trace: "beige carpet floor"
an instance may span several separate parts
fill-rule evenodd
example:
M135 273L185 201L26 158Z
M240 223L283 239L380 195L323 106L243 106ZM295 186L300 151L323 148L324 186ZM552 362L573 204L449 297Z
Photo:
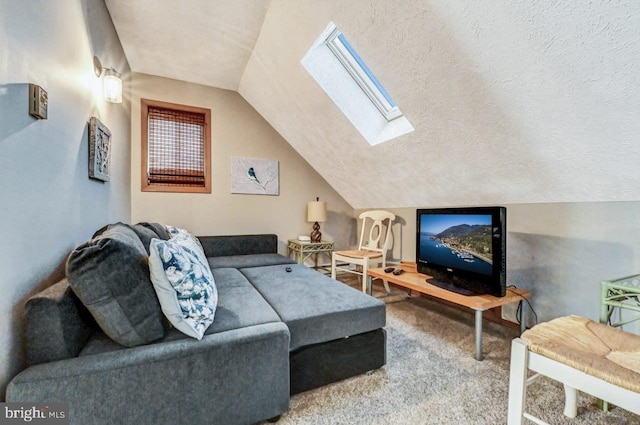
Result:
M474 361L474 319L472 314L445 306L423 298L406 299L402 290L386 297L387 302L387 365L376 371L293 396L289 411L278 420L278 425L309 424L466 424L483 425L506 424L508 400L508 386L510 342L516 335L516 331L491 323L485 323L483 351L486 358L482 361ZM619 409L606 413L597 409L595 398L580 394L577 419L572 420L562 416L563 402L563 387L543 377L529 387L528 410L551 424L595 425L640 424L640 417ZM373 296L384 296L384 290L375 284ZM351 285L357 286L357 282L344 279Z

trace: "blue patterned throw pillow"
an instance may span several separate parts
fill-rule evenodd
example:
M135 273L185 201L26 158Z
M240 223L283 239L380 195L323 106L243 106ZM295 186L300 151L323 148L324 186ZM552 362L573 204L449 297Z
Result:
M198 240L185 231L176 233L169 232L173 237L167 241L153 238L150 244L150 252L149 263L152 281L164 314L177 329L186 334L200 340L209 326L213 322L218 299L218 294L212 274L201 246Z

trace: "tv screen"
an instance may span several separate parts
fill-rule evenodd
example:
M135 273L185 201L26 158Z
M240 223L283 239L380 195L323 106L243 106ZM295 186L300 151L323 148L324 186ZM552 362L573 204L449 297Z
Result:
M506 292L506 209L502 207L473 207L461 208L417 209L417 230L416 261L419 272L431 276L427 281L433 284L455 292L467 295L489 294L497 296L504 296Z

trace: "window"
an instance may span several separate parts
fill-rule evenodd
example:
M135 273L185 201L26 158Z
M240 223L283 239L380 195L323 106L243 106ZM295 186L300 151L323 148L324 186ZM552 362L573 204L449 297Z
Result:
M336 27L325 41L327 46L345 68L388 122L403 115L391 97L374 75L345 37Z
M142 99L141 103L142 151L142 191L211 193L210 140L210 110L207 109Z
M301 63L318 84L364 138L372 146L391 140L413 131L413 127L392 98L335 24L330 22L301 60Z

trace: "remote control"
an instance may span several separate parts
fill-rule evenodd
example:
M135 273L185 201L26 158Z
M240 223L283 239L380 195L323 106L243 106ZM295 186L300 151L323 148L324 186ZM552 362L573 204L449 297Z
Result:
M401 274L404 273L404 270L400 269L396 269L394 270L393 271L393 275L397 275L396 276Z
M384 269L384 271L385 273L389 273L393 271L394 271L394 267L388 267Z

